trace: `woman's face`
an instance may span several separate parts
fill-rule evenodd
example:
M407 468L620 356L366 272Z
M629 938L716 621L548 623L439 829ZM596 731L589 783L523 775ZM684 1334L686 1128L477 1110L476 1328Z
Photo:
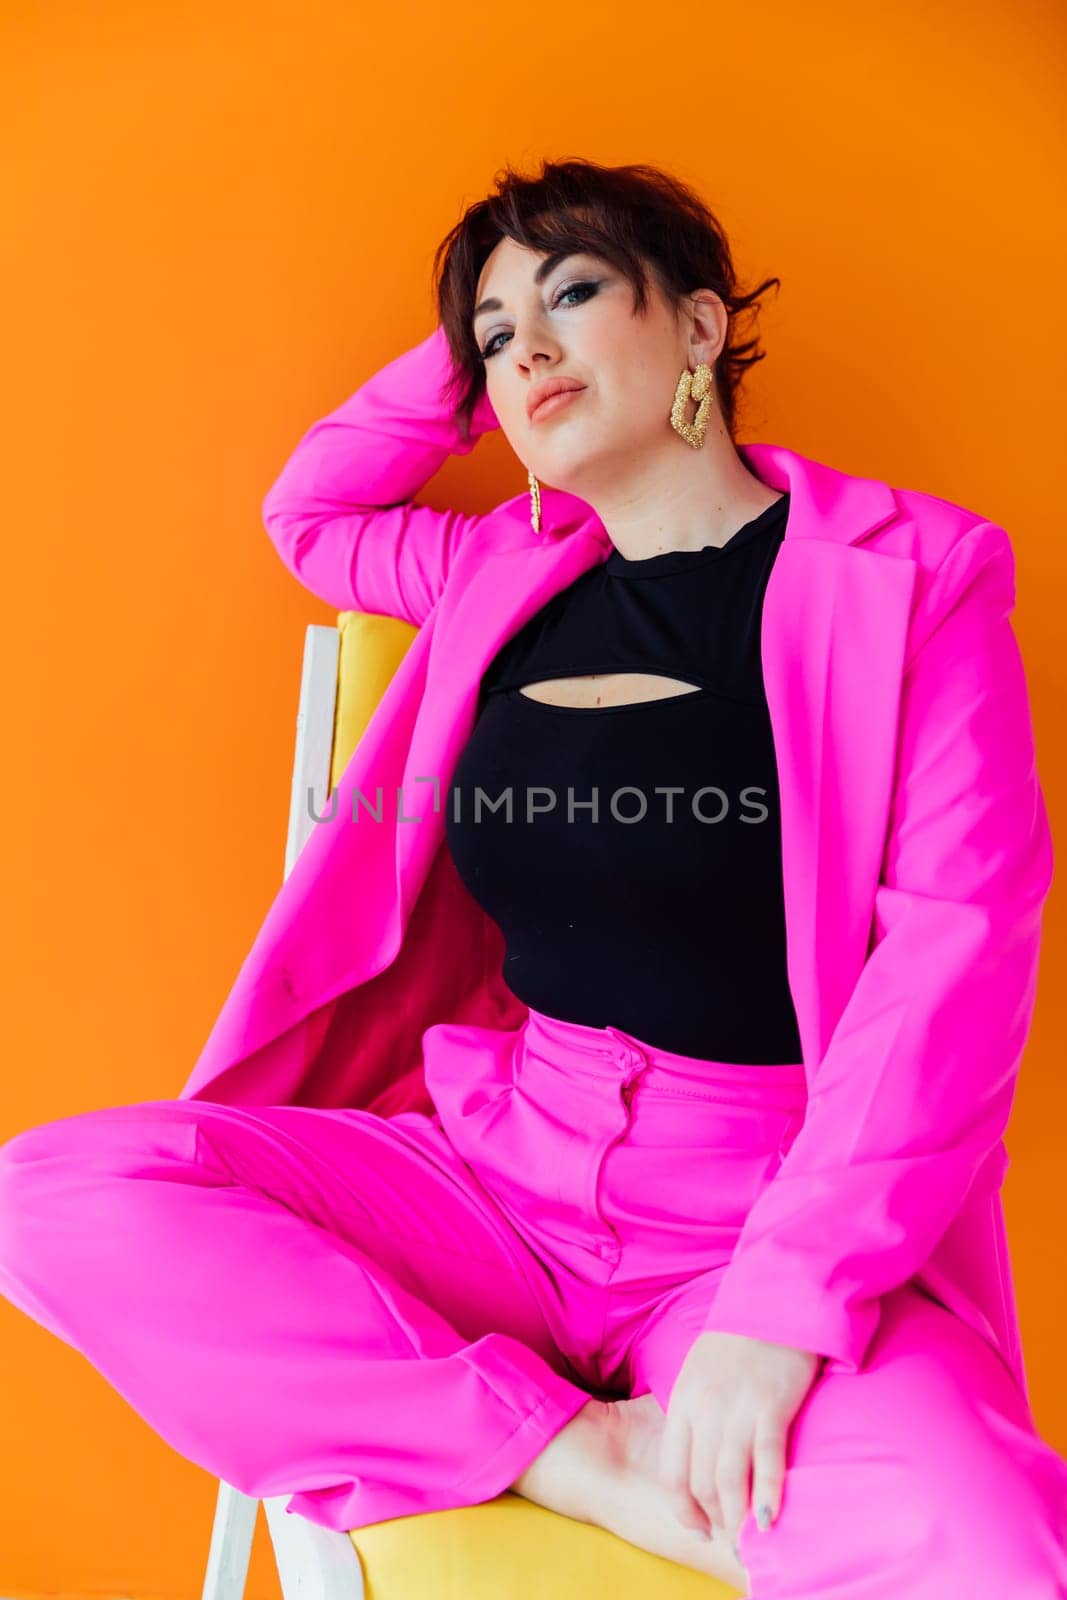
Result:
M693 342L694 319L676 314L653 280L646 311L634 311L632 285L615 267L588 253L557 259L504 238L484 263L475 296L474 336L484 358L488 396L503 431L518 457L544 483L592 499L610 483L616 488L646 458L677 449L678 441L668 419L681 369L716 358L726 333L726 310L713 291L700 291L694 333L711 337ZM549 403L542 415L529 416L526 400L547 378L575 379L584 388L564 403ZM500 304L481 308L487 298Z

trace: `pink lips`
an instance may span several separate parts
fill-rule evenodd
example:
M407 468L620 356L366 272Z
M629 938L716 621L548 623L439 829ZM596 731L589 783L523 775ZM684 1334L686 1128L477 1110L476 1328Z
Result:
M584 391L584 387L573 387L559 391L543 400L535 407L530 417L531 423L540 419Z

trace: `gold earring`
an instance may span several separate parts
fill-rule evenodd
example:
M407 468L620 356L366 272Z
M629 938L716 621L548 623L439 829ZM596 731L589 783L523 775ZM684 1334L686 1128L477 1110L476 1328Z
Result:
M530 493L531 517L531 524L534 532L541 534L541 504L540 485L532 470L528 470L528 478Z
M692 447L698 449L703 446L711 412L712 368L706 363L700 362L693 374L686 368L682 370L678 381L670 414L670 424ZM692 424L686 421L684 413L685 403L690 397L699 402Z

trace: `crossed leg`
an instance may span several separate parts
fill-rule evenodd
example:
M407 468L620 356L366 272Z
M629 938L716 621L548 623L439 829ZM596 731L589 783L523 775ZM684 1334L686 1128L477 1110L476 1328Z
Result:
M161 1101L94 1111L26 1131L0 1147L0 1289L14 1304L84 1354L160 1435L188 1458L256 1498L291 1492L290 1510L342 1531L407 1514L488 1500L512 1485L589 1401L591 1393L559 1350L529 1282L540 1267L431 1119L285 1106L250 1110L205 1102ZM997 1354L968 1326L909 1285L886 1298L880 1327L859 1375L823 1369L791 1427L782 1512L765 1534L747 1517L739 1541L752 1600L931 1600L958 1592L973 1600L1052 1600L1067 1593L1067 1464L1032 1431L1020 1392ZM707 1287L697 1281L647 1317L629 1353L632 1395L654 1395L662 1410L703 1315Z
M256 1499L291 1491L288 1510L340 1531L427 1510L479 1503L502 1493L590 1397L556 1345L525 1275L537 1266L432 1119L413 1113L388 1120L358 1109L240 1108L200 1101L156 1101L93 1111L27 1130L0 1147L0 1289L11 1302L85 1356L161 1437L186 1457Z

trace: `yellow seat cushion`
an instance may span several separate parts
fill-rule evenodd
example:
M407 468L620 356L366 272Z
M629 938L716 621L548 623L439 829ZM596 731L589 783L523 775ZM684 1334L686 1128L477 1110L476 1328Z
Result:
M634 1547L607 1531L552 1512L508 1491L496 1498L478 1505L394 1519L353 1531L350 1535L365 1574L366 1600L601 1600L736 1600L742 1590Z
M508 1491L483 1504L395 1519L353 1531L350 1536L363 1567L368 1600L546 1600L593 1600L605 1593L613 1600L737 1600L737 1589L634 1547L605 1530L559 1515ZM417 630L401 619L347 610L339 614L340 647L331 782L335 785Z
M339 646L338 678L330 782L331 789L335 787L403 657L416 635L418 629L401 619L349 610L338 614Z

